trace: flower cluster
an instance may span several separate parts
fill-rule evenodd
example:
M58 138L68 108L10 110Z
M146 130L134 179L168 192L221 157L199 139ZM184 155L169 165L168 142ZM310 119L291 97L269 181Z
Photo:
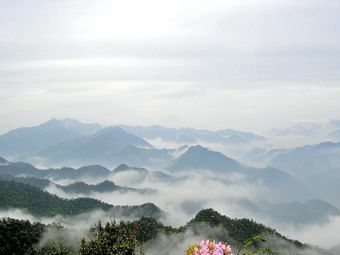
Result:
M221 242L217 243L215 241L207 240L203 240L199 243L201 244L189 246L185 253L188 255L233 255L232 252L230 245Z

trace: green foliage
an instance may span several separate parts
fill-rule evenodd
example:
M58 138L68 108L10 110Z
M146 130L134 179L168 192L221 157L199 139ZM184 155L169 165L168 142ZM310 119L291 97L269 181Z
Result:
M56 244L50 247L46 248L42 248L37 250L37 255L69 255L71 254L70 250L66 247L64 247L64 245L60 243L61 244Z
M194 254L195 249L197 245L193 244L193 245L188 246L186 252L186 254Z
M0 208L4 209L15 208L23 208L33 215L38 216L72 215L77 215L89 211L97 209L109 210L113 206L101 202L95 199L83 198L72 200L63 199L49 193L43 191L38 188L28 185L11 181L6 181L0 180Z
M125 223L128 227L129 228L133 229L134 232L136 236L137 241L140 243L144 243L156 237L159 233L163 233L168 234L177 232L176 231L176 229L162 225L161 223L152 218L146 218L144 217L139 220L134 221L130 223Z
M257 223L252 220L246 219L232 219L220 214L212 209L206 209L200 211L193 220L192 220L184 227L179 230L183 231L190 227L194 227L200 223L206 223L213 227L221 227L227 231L224 236L219 237L219 239L224 240L228 240L232 244L236 246L243 244L244 240L249 241L251 238L259 236L270 236L277 237L293 244L298 247L303 247L303 244L297 241L289 240L278 233L273 229L267 227L262 224ZM253 245L259 245L259 240L254 240Z
M115 206L101 202L97 200L89 198L80 198L72 200L64 199L41 190L39 188L26 184L11 180L4 180L0 178L0 209L4 209L21 208L35 216L42 217L48 217L58 215L77 215L91 211L100 209L111 212L113 216L118 215L128 217L134 217L139 218L144 216L148 217L159 218L163 212L156 206L154 204L148 203L142 205L132 206Z
M251 251L249 251L241 254L244 255L260 254L275 255L279 254L274 252L270 249L265 247L261 247L263 248L259 248Z
M265 242L265 239L260 236L256 236L252 237L243 242L241 246L240 246L236 255L245 255L260 254L277 255L277 254L267 247L265 247L255 248L257 247L259 242ZM246 250L244 253L243 250Z
M28 221L9 219L0 219L0 254L35 254L36 252L34 248L35 244L37 244L45 230L45 226L43 224L37 223L32 224Z
M15 177L11 175L2 175L0 171L0 180L11 181L13 181L30 185L38 188L43 189L50 185L50 184L53 183L46 179L41 179L33 177Z
M79 254L84 255L131 255L135 254L136 243L136 239L134 234L130 228L126 224L120 225L114 221L107 223L103 228L100 222L96 231L95 238L87 241L83 238L80 249Z
M156 239L157 235L161 234L170 235L180 233L188 229L193 229L196 227L200 235L205 234L209 235L211 233L205 231L206 228L202 228L202 224L208 224L214 227L220 227L227 232L222 232L224 236L220 236L215 239L222 240L227 240L234 247L240 246L237 255L267 254L274 255L274 252L264 245L264 240L261 236L277 237L280 240L286 241L293 247L307 247L296 241L289 240L282 237L273 230L262 225L249 220L241 220L231 219L216 212L214 210L208 209L198 213L196 217L185 226L178 229L165 226L156 220L151 218L143 218L130 222L121 222L118 224L114 221L106 223L104 227L101 223L92 231L93 237L90 239L82 240L79 248L79 244L72 246L62 235L66 230L59 224L46 225L10 219L4 219L0 220L0 254L47 255L111 255L134 255L136 250L140 250L140 254L143 254L143 244ZM50 240L44 242L44 246L38 248L38 244L42 236L45 231L52 233L54 237ZM241 237L249 237L242 240ZM254 236L253 233L259 233Z

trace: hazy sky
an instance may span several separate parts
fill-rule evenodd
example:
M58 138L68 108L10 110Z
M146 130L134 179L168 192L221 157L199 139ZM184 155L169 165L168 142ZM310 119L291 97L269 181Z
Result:
M0 133L15 127L32 125L53 118L73 117L80 120L105 124L138 124L142 125L159 124L175 127L188 126L202 128L220 129L228 127L246 130L264 130L270 127L287 126L298 121L323 121L340 117L340 0L227 0L193 1L181 0L164 1L158 0L126 0L122 1L106 0L97 1L89 0L0 0Z

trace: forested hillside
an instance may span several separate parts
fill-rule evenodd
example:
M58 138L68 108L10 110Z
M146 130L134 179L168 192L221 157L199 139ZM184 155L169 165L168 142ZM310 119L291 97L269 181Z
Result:
M169 246L173 245L171 240L175 237L182 238L186 232L192 232L197 239L201 237L227 241L237 250L241 243L250 238L257 236L261 236L270 241L269 243L255 242L255 247L269 246L273 251L277 251L281 254L307 254L312 248L317 255L336 254L330 252L303 244L297 241L291 240L283 236L272 229L248 219L232 219L220 214L212 209L207 209L199 212L194 219L193 219L184 226L176 228L165 226L153 218L143 218L129 222L122 222L118 223L114 221L103 224L99 222L96 228L88 230L90 239L84 239L80 243L78 248L68 241L60 237L50 241L42 246L37 246L42 235L46 232L54 230L54 235L57 237L57 232L65 233L69 230L59 225L47 225L20 220L4 219L0 220L0 254L26 254L30 255L37 254L78 254L79 251L82 255L93 254L137 254L145 248L152 247L159 241L159 237L162 236L169 240ZM212 228L220 227L220 231L211 232ZM159 250L159 254L166 254L166 251ZM109 253L114 251L122 253Z
M11 181L0 180L0 209L6 210L16 208L23 209L34 216L41 217L46 217L60 215L67 215L65 216L75 215L100 209L104 211L112 212L112 217L116 214L127 216L132 215L136 217L148 216L158 218L162 214L161 210L152 204L146 204L139 206L115 206L101 202L97 200L89 198L80 198L72 200L63 199L44 191L30 185Z

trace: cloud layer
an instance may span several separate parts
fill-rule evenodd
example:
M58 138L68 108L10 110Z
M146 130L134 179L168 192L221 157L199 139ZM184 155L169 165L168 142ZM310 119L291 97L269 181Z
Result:
M0 117L9 120L0 127L1 133L19 125L29 125L44 121L51 117L72 117L104 123L151 124L157 123L173 126L188 126L216 128L229 127L245 129L264 129L268 124L268 119L277 126L290 124L294 120L323 120L337 114L340 107L339 72L340 37L335 28L340 21L338 0L268 1L263 0L247 1L173 1L166 3L153 0L141 1L102 1L98 3L91 1L44 1L34 0L29 2L11 1L1 1L0 6L0 104L8 106L0 111Z

